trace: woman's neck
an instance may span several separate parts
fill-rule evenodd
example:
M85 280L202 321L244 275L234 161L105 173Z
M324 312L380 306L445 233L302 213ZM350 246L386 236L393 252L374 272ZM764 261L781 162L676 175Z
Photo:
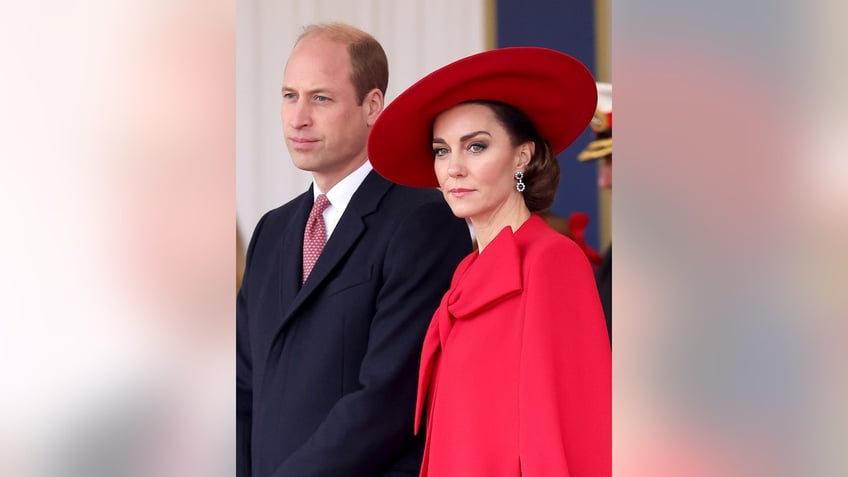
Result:
M478 245L478 253L482 253L485 248L505 227L509 226L514 232L531 217L531 213L522 200L520 206L514 207L507 210L497 210L485 217L471 217L470 220L474 230Z

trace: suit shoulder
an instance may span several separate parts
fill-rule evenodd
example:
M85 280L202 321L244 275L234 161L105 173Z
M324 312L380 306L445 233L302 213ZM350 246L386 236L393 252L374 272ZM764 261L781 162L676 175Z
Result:
M281 220L283 220L293 213L304 199L308 192L308 191L299 195L293 199L277 207L266 212L263 216L260 222L264 221L272 223Z
M264 235L268 233L276 236L284 229L291 220L291 218L304 199L308 191L286 203L268 211L261 217L254 229L251 239L251 244L256 240L259 235Z
M451 211L448 205L439 191L435 189L423 188L413 188L394 184L383 198L380 204L380 212L399 218L418 216L426 216L450 218L458 220Z
M412 207L428 203L444 203L442 195L437 189L429 188L418 188L399 185L395 184L390 190L388 195L392 197L392 201L397 201Z

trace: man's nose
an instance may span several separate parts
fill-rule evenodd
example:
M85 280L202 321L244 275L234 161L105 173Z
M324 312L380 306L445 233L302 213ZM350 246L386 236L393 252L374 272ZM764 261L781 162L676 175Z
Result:
M289 109L289 120L288 122L290 127L297 129L307 126L311 124L311 112L308 104L304 101L298 100L298 101L287 106Z

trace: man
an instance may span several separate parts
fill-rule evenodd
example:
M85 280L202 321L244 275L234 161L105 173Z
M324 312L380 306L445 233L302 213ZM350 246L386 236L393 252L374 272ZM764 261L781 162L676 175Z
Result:
M243 476L418 476L423 440L413 437L413 418L421 347L425 331L459 261L472 250L466 223L454 217L438 191L393 185L375 173L366 157L368 132L383 107L388 77L387 59L381 45L367 33L343 24L308 26L295 44L284 71L281 114L285 140L296 167L312 172L313 184L308 191L260 219L249 246L245 273L237 304L237 339L238 475ZM328 208L313 211L313 204Z
M598 188L611 190L612 186L612 86L608 83L597 83L598 91L598 102L596 112L590 126L595 135L595 139L578 155L579 161L602 160L598 174ZM596 279L606 321L610 342L612 333L611 316L611 243L602 259L600 267L596 273Z

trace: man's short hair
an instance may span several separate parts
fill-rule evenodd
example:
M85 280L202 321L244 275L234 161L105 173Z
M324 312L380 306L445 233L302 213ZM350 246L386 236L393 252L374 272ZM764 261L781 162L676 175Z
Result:
M314 37L319 37L347 45L352 70L351 81L356 91L358 104L362 104L367 93L376 88L385 96L388 82L388 61L384 50L378 41L371 35L353 26L341 23L325 23L306 26L298 38L296 44L305 38Z

